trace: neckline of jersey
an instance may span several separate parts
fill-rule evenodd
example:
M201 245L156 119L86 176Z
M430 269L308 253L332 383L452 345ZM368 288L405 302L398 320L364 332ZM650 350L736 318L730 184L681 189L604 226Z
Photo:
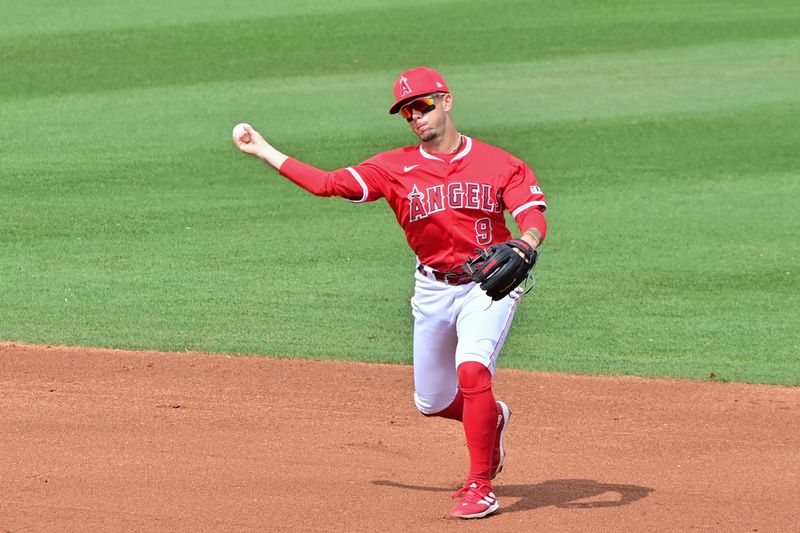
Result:
M424 149L422 144L419 145L419 150L421 155L426 158L443 162L447 162L452 163L458 160L463 158L470 152L472 145L472 139L466 135L462 135L463 143L461 150L454 155L449 161L446 160L431 154Z

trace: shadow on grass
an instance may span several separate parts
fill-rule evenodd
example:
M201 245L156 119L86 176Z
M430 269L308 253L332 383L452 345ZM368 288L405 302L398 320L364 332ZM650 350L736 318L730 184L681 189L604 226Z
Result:
M534 484L498 485L493 488L498 498L520 498L516 503L501 507L500 512L505 513L530 510L550 506L561 508L585 509L624 506L647 497L655 489L634 485L603 483L585 479L564 479L560 480L550 480ZM461 487L433 487L407 484L384 480L374 480L374 485L410 490L433 492L452 492Z

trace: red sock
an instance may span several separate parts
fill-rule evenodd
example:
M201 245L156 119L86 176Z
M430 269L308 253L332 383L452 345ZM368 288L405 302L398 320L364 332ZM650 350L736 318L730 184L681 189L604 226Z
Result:
M496 401L492 391L492 377L488 369L480 363L474 362L465 362L457 368L459 385L463 398L463 423L470 459L470 471L468 479L483 481L490 484L491 474L491 468L497 422Z
M427 414L424 416L441 417L454 420L461 421L463 420L463 409L464 401L462 393L459 389L454 399L450 405L442 411L432 414Z

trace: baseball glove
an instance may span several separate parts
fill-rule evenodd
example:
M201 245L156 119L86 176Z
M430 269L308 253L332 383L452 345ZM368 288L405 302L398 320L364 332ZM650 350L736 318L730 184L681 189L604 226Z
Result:
M491 246L480 251L478 257L466 261L463 267L465 272L495 301L501 300L527 279L537 260L538 252L525 241L520 239L516 239ZM522 251L523 257L516 250Z

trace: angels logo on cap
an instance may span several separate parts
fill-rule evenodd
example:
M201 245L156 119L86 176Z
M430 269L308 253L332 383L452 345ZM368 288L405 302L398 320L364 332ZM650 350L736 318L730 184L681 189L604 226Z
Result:
M395 102L389 110L390 115L398 113L400 108L408 102L418 97L440 92L449 93L449 90L445 81L441 74L429 67L416 67L405 71L396 79L393 87L394 91Z
M408 86L408 81L406 77L405 78L404 76L400 78L399 83L400 84L401 96L404 96L410 93L411 93L411 89L409 85Z

